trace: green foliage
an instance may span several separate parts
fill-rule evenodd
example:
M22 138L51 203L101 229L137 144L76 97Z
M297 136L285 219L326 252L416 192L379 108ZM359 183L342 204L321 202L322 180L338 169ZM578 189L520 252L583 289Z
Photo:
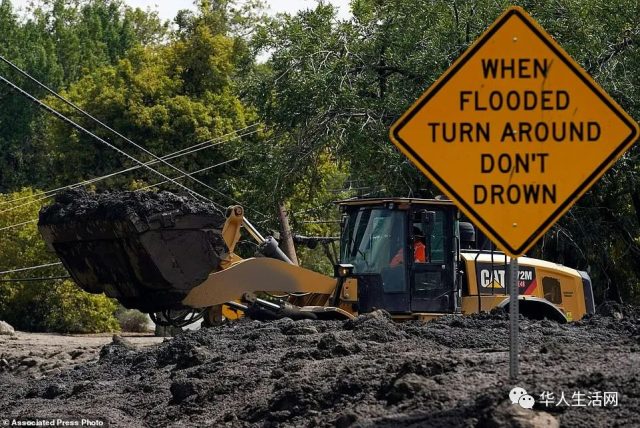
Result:
M92 295L81 290L71 281L64 281L56 285L52 293L48 293L48 299L45 300L48 310L44 320L46 329L52 331L74 333L92 333L118 331L120 327L118 321L114 316L118 303L102 294L98 295Z
M218 27L217 21L209 17L212 11L190 21L188 30L182 29L181 36L164 45L133 48L114 65L105 66L87 74L63 92L64 96L146 149L158 155L171 153L203 141L208 141L245 127L256 120L255 113L246 108L234 90L233 82L239 57L236 40ZM49 117L42 123L43 138L36 143L40 151L55 154L44 159L46 169L57 171L56 177L50 177L50 185L61 185L113 172L135 164L111 149L53 117ZM235 154L234 147L215 149L205 147L195 154L173 159L172 164L184 171L195 171L230 160ZM49 97L46 102L98 135L139 159L148 161L152 158L91 122L60 101ZM151 184L161 181L158 177L143 168L133 173L98 184L97 188L130 187L134 180ZM231 163L227 168L216 168L201 174L197 178L212 185L222 193L233 193L225 185L226 174L234 167ZM231 199L221 199L219 194L184 179L186 184L226 205L232 203ZM178 172L158 164L157 169L168 176L178 176Z
M118 329L118 324L113 315L116 308L114 301L102 295L94 295L86 293L69 280L44 280L29 282L0 282L0 317L18 329L28 331L50 331L80 333L114 331ZM56 262L56 257L47 250L34 222L26 225L0 231L0 271L4 271ZM39 209L45 201L38 201L39 192L27 188L11 194L0 194L0 229L37 218ZM66 271L60 266L53 266L31 271L19 272L0 276L0 280L38 277L42 278L65 275Z
M336 236L337 225L316 220L337 220L338 214L331 202L344 196L381 194L432 197L438 192L388 140L389 125L470 45L511 2L472 0L352 0L353 19L339 21L333 6L321 1L312 10L265 19L257 2L198 0L198 12L180 11L171 29L154 14L128 8L119 0L37 1L32 17L22 21L16 17L8 0L0 0L0 32L4 38L0 51L100 119L159 156L261 121L265 126L249 138L173 160L181 170L193 171L237 158L234 162L197 176L229 198L185 180L187 184L224 205L243 201L249 218L263 230L278 230L276 208L284 202L295 233L311 236ZM534 249L536 255L590 271L598 296L640 300L640 206L638 148L634 147ZM632 71L640 69L639 3L627 0L525 0L519 2L634 118L640 118L640 74ZM51 188L134 166L120 155L36 109L3 87L0 91L0 191L17 190L24 185ZM28 260L49 260L51 255L38 253L37 235L28 235L29 225L12 242L24 242L23 252L12 252L0 245L0 253L9 251L7 265L24 266ZM98 189L139 188L160 180L146 171L140 170L96 185ZM150 159L49 97L45 101L137 158ZM303 264L318 270L329 270L323 248L299 251ZM270 60L258 65L255 56L269 51ZM179 175L166 167L155 166L167 175ZM6 220L8 224L28 217L19 215ZM45 94L29 86L36 96L45 98ZM0 67L0 74L9 75L6 67ZM28 83L10 74L19 84Z
M121 307L120 306L116 312L116 316L121 330L125 332L146 332L151 331L151 324L148 315L136 310L131 310Z
M51 88L57 90L79 79L89 71L108 64L114 64L136 45L158 43L167 36L168 23L161 23L156 13L149 13L125 7L121 0L89 0L79 1L57 0L43 0L35 2L27 19L22 21L15 13L9 0L0 0L0 32L3 36L0 53ZM42 118L45 113L33 104L1 85L0 94L2 105L0 114L0 191L17 190L20 186L33 185L48 188L50 175L39 148L42 137ZM2 62L0 66L0 74L39 97L43 97L45 92Z

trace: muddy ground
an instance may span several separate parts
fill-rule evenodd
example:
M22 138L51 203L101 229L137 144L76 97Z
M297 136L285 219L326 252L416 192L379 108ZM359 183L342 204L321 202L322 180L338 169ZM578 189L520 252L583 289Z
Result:
M21 377L37 379L60 374L64 370L73 369L77 366L96 360L103 346L113 342L113 334L71 335L64 335L44 333L27 333L19 331L12 335L0 335L0 373L12 373ZM161 343L164 338L155 336L151 333L124 333L124 339L136 347L140 348Z
M538 401L532 411L509 404L508 394L513 385L508 380L508 320L504 314L464 317L448 316L430 323L394 323L381 311L346 322L292 321L287 319L271 322L242 320L218 327L183 333L172 340L141 349L119 339L101 348L98 357L38 380L13 372L0 373L0 415L7 417L103 417L115 426L359 426L405 426L428 427L459 426L555 426L640 426L640 310L622 307L566 326L549 321L521 320L521 377L517 385L526 389ZM618 405L575 407L574 392L585 393L584 405L593 392L618 392ZM554 392L557 400L563 391L570 406L543 405L538 398L543 391Z

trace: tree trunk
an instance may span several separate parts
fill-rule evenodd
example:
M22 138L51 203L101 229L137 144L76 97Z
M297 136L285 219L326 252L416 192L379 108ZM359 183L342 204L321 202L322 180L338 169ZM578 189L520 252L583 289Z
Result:
M289 258L294 264L299 265L298 261L293 240L292 232L290 227L288 214L286 210L284 200L278 204L278 215L281 227L280 243L279 243L282 250Z

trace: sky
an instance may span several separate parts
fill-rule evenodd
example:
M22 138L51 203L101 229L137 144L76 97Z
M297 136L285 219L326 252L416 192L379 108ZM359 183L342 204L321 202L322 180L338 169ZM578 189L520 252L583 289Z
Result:
M153 10L158 10L159 14L162 19L170 20L174 18L178 10L183 9L194 9L193 0L124 0L125 3L133 7L139 7L143 9L151 8ZM274 14L282 12L293 13L304 9L313 8L317 2L314 0L266 0L265 2L269 7L269 13ZM339 9L339 18L347 18L349 14L349 0L328 0L328 2L336 5ZM24 10L30 0L11 0L14 7Z

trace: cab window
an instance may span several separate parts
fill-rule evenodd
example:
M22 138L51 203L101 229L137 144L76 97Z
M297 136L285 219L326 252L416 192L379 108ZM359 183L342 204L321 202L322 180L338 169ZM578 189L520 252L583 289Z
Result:
M422 236L427 237L422 239L424 239L426 258L426 262L435 263L444 263L444 226L445 220L443 211L435 211L435 220L429 236L426 236L428 231L426 230L428 227L418 220L414 219L413 226L414 236L418 233Z

